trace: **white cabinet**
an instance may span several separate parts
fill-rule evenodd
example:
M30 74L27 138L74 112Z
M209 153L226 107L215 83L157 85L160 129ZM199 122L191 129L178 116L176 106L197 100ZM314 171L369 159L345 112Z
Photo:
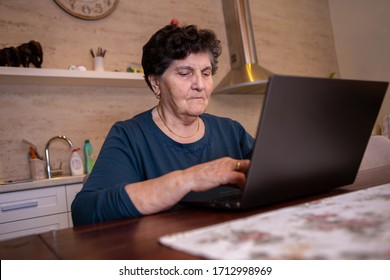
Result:
M66 213L61 213L63 214L58 214L40 217L23 220L16 221L3 224L0 224L0 240L4 240L28 235L32 234L36 234L53 230L60 229L68 227L68 217Z
M73 185L69 185L65 186L66 190L67 208L68 221L69 227L73 227L73 224L71 214L71 205L77 193L81 190L82 186L82 184L71 184Z
M0 194L0 240L23 236L30 234L39 233L56 229L66 228L73 225L71 218L71 210L70 206L76 194L81 188L83 184L72 184L70 185L58 186L20 191L10 192Z

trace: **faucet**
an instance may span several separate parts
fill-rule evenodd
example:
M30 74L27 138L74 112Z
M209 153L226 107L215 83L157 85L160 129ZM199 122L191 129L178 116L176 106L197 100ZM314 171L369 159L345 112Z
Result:
M49 148L52 141L57 139L61 139L66 141L71 149L73 146L73 144L71 140L65 136L61 135L59 135L50 139L47 143L45 148L46 164L47 172L47 176L49 179L52 178L50 162Z

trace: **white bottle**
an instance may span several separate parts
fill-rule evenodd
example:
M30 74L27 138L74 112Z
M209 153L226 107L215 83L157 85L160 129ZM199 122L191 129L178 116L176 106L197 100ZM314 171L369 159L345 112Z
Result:
M79 175L83 175L84 173L84 167L83 162L78 152L81 149L79 148L72 150L72 155L70 161L70 167L72 176Z

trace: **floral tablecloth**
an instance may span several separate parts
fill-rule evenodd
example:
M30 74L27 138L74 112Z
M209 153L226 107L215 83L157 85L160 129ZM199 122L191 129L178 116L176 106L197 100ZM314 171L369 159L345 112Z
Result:
M390 259L390 183L371 188L282 209L256 215L246 218L175 234L160 237L160 243L180 251L210 259L351 259Z

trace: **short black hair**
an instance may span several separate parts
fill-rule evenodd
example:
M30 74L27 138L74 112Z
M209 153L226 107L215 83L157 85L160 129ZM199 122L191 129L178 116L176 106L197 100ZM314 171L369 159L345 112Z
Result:
M216 73L218 66L218 58L222 51L221 45L214 32L208 29L198 29L196 25L180 26L170 24L172 25L167 25L156 32L143 47L142 65L146 82L151 89L151 85L148 78L149 75L161 76L171 64L175 60L183 59L192 53L209 52L212 69L212 76Z

